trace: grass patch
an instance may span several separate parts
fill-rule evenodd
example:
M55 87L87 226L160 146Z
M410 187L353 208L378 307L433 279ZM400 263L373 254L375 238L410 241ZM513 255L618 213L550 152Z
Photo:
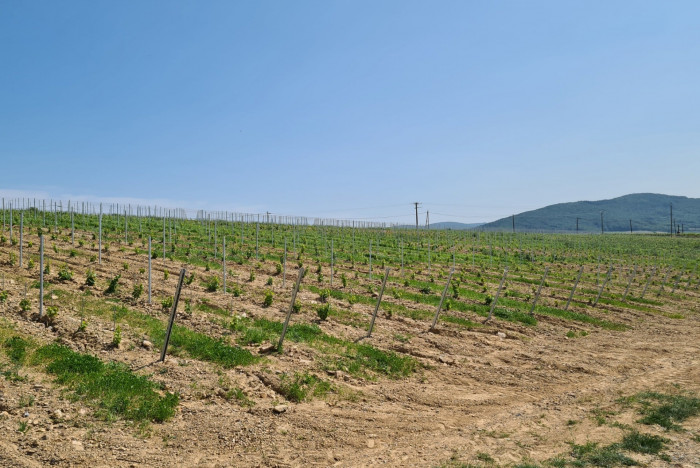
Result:
M582 445L572 444L570 456L573 458L572 466L579 467L593 466L606 468L618 466L634 466L638 464L636 461L621 453L619 444L613 444L601 447L598 443L589 442Z
M639 405L642 416L639 422L649 425L658 425L668 430L680 430L681 426L678 424L693 416L700 414L700 398L680 393L673 395L663 394L656 392L644 392L622 399L623 403Z
M288 327L285 339L294 342L300 342L308 344L318 349L325 354L330 354L335 356L324 357L324 367L328 370L342 370L355 375L366 377L371 377L367 371L385 375L391 378L399 378L411 375L418 368L418 362L410 356L402 356L394 352L381 350L367 344L359 344L331 336L325 333L315 324L293 324ZM265 319L250 320L246 318L236 317L228 325L229 329L239 332L238 343L245 344L258 344L268 341L275 343L281 334L283 326L281 322L272 321Z
M306 401L312 397L322 397L332 391L332 387L330 383L311 374L306 372L302 373L296 373L292 376L282 373L280 387L281 392L289 401L298 402Z
M173 354L179 354L184 351L190 356L195 359L217 363L227 368L250 365L257 362L261 359L249 351L236 346L230 346L221 338L215 338L174 324L170 341L169 348ZM151 337L156 344L162 344L164 340L165 330L161 328L151 330Z
M648 454L657 454L662 450L663 450L668 439L654 435L640 433L636 431L631 431L624 436L622 441L620 447L625 450L637 453Z
M146 377L135 374L124 364L115 362L105 363L94 356L77 352L57 343L38 347L31 341L15 335L3 341L4 351L12 362L18 367L26 363L37 366L42 366L46 372L54 376L56 383L71 390L71 399L84 400L98 409L98 415L107 420L122 418L138 422L163 422L173 417L180 396L169 392L161 393L158 385Z
M537 325L537 320L532 316L526 313L517 310L500 308L496 308L494 311L494 316L509 321L522 323L526 325L535 326Z

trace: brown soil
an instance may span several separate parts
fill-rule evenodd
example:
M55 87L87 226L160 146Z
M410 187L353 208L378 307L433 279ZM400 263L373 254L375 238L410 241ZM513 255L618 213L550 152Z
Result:
M413 356L426 366L410 377L396 381L379 376L374 381L341 374L328 376L319 369L317 351L302 344L287 345L284 355L270 355L263 364L229 369L184 357L168 357L164 363L154 364L159 352L142 348L143 333L124 327L124 339L119 349L111 349L112 323L91 318L86 333L74 333L79 323L77 300L63 304L56 326L49 329L18 311L24 287L38 278L38 266L32 271L7 264L8 253L17 249L6 244L0 250L8 301L0 307L0 316L22 333L46 343L58 337L75 349L96 354L99 358L124 362L182 395L177 414L171 421L141 429L126 421L103 422L90 406L70 402L51 377L32 368L23 368L29 379L19 383L0 378L0 466L358 466L438 466L451 460L476 461L490 457L504 465L530 460L538 463L569 451L569 442L619 442L624 429L597 422L595 415L610 411L609 420L634 425L638 415L615 401L624 396L647 390L670 392L680 388L700 394L700 316L697 290L681 291L681 300L668 300L658 313L600 307L591 314L628 324L629 331L617 331L541 316L537 328L495 320L487 327L470 330L442 322L434 332L426 332L429 322L399 317L379 317L370 344ZM236 313L281 320L292 283L290 275L283 293L276 277L276 306L261 308L261 292L268 275L261 274L240 299L206 292L197 279L182 295L195 303L203 297ZM700 466L700 417L683 423L688 432L664 432L659 427L640 426L644 431L668 437L670 463L656 457L636 454L632 457L651 466ZM289 403L273 389L277 373L307 370L333 382L341 391L326 398L302 403ZM135 281L146 282L138 267L146 266L146 257L118 251L103 255L103 266L91 265L98 273L100 289L129 262L130 268L124 275L124 299ZM53 255L51 281L64 261L76 272L74 281L47 286L80 294L89 255L70 258L63 252ZM172 294L180 264L167 261L170 277L163 281L163 260L154 261L154 300ZM183 325L218 336L225 332L209 314L197 311L190 317L177 317ZM327 334L358 339L364 331L330 319L319 324ZM224 397L225 388L240 387L255 404L248 408ZM164 318L160 305L147 306L142 298L133 308ZM250 266L228 265L239 276L229 281L247 280ZM373 307L357 304L350 307L368 321ZM307 323L315 318L310 307L292 320ZM317 295L302 290L302 303L316 303ZM588 337L566 338L568 330L587 330ZM284 403L287 411L277 414L272 407ZM29 423L25 434L16 430L21 422ZM198 279L213 274L197 268ZM29 395L34 397L33 405L22 407ZM36 310L36 289L29 289ZM411 338L406 342L396 339L397 333ZM681 312L683 319L667 317ZM272 274L273 264L263 265Z

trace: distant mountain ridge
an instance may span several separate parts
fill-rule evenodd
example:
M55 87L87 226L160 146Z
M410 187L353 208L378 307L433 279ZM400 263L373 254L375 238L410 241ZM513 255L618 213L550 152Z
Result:
M673 211L673 232L682 229L686 232L700 232L700 199L651 193L639 193L626 195L608 200L571 202L551 205L538 209L514 215L515 231L539 231L576 232L578 218L578 232L601 232L601 210L603 222L604 232L629 232L632 223L632 231L671 232L671 206ZM489 230L513 230L513 217L506 217L481 226L480 229Z
M476 228L483 225L483 223L471 223L449 222L437 222L439 223L430 224L429 226L421 225L420 224L418 228L421 230L427 229L442 230L467 230ZM415 229L415 225L402 225L397 227L401 229Z

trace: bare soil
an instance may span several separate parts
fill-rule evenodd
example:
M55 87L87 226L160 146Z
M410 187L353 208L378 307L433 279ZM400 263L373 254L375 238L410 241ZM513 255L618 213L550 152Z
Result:
M104 254L102 266L90 263L87 255L53 254L51 286L75 295L73 299L55 298L61 308L56 326L48 328L20 312L18 304L26 287L38 278L38 266L31 270L7 265L8 253L17 249L6 244L0 250L8 301L0 306L0 316L19 331L45 344L59 338L71 348L125 363L182 395L176 416L165 423L139 427L127 421L104 422L89 405L71 402L50 376L34 368L22 368L27 381L0 380L0 466L27 467L58 466L130 467L191 466L211 467L228 466L427 466L492 459L503 466L529 460L537 464L570 450L570 443L598 442L605 444L619 441L624 429L599 422L598 414L624 424L636 424L638 413L617 403L618 398L648 390L661 392L688 391L700 394L700 316L697 290L682 291L680 300L668 300L658 314L610 307L582 311L630 325L627 331L614 331L549 317L539 317L536 328L497 320L474 330L442 322L434 332L425 331L430 322L380 315L368 344L415 357L424 366L411 377L395 380L380 376L372 380L343 374L329 375L320 370L318 351L303 344L287 344L283 354L270 354L261 364L231 369L181 356L168 356L164 363L155 363L160 350L143 348L143 332L125 327L120 348L110 348L112 322L92 318L85 333L75 333L79 323L77 301L88 265L96 270L99 280L95 293L99 298L108 278L123 272L124 299L135 281L145 283L145 255L114 251ZM291 287L291 275L284 293L276 277L277 298L274 307L262 308L261 295L267 275L260 274L241 298L206 292L197 279L182 295L197 303L203 297L233 313L282 320ZM643 431L669 438L669 462L650 455L630 455L648 466L700 467L700 417L684 422L685 432L667 432L658 427L644 426ZM287 402L269 383L281 372L293 373L304 369L332 382L340 390L322 399L298 403ZM130 307L164 319L166 314L155 300L173 294L179 263L154 259L154 305L148 306L142 298ZM190 317L178 316L179 324L222 337L225 330L208 314L196 310ZM326 333L354 340L365 331L330 319L318 324ZM255 405L246 407L224 396L225 388L240 387ZM55 271L65 262L76 273L72 282L55 282ZM334 305L357 312L369 322L372 306L358 304L342 306L332 299ZM237 276L228 281L245 281L251 266L229 265ZM292 320L310 323L316 316L309 306ZM301 303L316 304L318 295L302 290ZM568 330L587 331L589 335L566 338ZM214 274L195 267L199 279ZM29 289L35 311L38 291ZM26 433L17 430L21 422L28 422ZM163 281L163 269L169 269L170 278ZM272 409L280 405L287 407L280 413ZM669 314L682 314L684 318L669 318ZM273 274L273 264L263 265ZM34 398L30 406L21 403Z

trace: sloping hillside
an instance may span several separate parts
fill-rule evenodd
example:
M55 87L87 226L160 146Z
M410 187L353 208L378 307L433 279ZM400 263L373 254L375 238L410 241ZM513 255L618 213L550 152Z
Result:
M671 224L670 212L672 204L675 229L683 229L687 232L700 232L700 199L649 193L627 195L608 200L590 201L582 201L556 204L515 215L515 230L520 231L576 231L578 218L578 229L582 232L601 232L601 210L605 232L629 231L631 219L633 231L669 232ZM484 230L511 230L513 221L510 216L481 226Z

